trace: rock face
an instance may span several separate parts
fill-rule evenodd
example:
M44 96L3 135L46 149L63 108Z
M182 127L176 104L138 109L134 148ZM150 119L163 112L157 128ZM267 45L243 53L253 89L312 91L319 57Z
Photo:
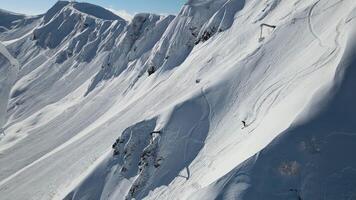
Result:
M15 25L16 27L17 22L22 20L26 17L23 15L13 13L0 9L0 18L2 19L0 23L0 32L5 32L14 27Z
M6 200L41 199L94 199L109 200L140 199L225 199L251 200L270 199L276 200L297 199L355 199L355 163L352 158L355 147L355 65L355 1L310 0L189 0L177 15L162 16L146 13L136 14L131 21L126 21L106 9L87 3L59 1L43 15L29 17L0 10L0 197ZM261 24L275 25L275 28L264 29L261 37Z

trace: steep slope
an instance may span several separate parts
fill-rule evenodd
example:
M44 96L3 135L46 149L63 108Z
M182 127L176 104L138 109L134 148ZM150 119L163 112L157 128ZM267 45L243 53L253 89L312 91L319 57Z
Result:
M3 41L8 41L6 44L10 42L14 42L19 38L26 36L26 34L36 26L38 21L41 16L28 16L10 12L5 10L0 10L0 19L1 17L0 26L0 40Z
M353 185L353 161L337 155L353 152L353 111L351 103L354 99L349 93L353 85L354 26L355 2L351 0L336 1L326 0L307 1L299 0L284 1L276 0L189 0L177 16L160 16L152 14L137 14L131 22L127 22L107 11L90 4L60 1L44 15L34 20L30 29L20 26L14 30L26 32L25 36L6 38L7 31L0 35L9 52L19 61L20 67L14 84L7 84L11 88L3 137L0 142L0 194L3 199L223 199L318 199L326 190L328 199L339 199L344 195L352 196L355 192L352 187L336 188L341 184ZM260 39L261 23L275 25L276 29L264 30ZM332 156L336 163L328 161L325 156ZM242 120L247 122L247 127L242 127ZM9 69L9 64L4 64L5 69Z
M356 138L354 94L350 93L355 85L355 70L356 64L355 55L356 51L355 32L355 22L350 14L341 24L347 31L343 44L344 48L331 84L321 88L313 97L313 101L305 108L294 123L262 151L234 169L222 178L195 194L195 198L214 199L224 199L228 198L239 199L327 199L354 199L356 195L354 187L356 179L356 166L352 153L355 147Z
M0 18L2 19L0 23L0 32L4 32L7 31L15 26L16 26L17 23L25 18L25 16L23 15L18 14L9 12L5 10L0 9Z
M219 30L220 32L227 29L232 23L234 14L244 6L244 0L219 0L217 1L209 1L202 3L188 2L182 9L178 16L173 19L173 16L168 16L155 26L153 32L149 28L141 27L145 34L140 39L139 33L130 33L129 36L134 36L134 39L125 37L122 41L125 46L127 41L137 40L136 44L131 45L134 48L129 49L133 55L128 55L124 52L127 48L122 48L119 43L117 50L114 50L112 57L122 57L114 62L112 67L108 71L105 67L98 74L91 86L90 89L95 88L98 83L107 78L116 77L120 75L126 68L134 68L135 71L138 71L138 76L141 77L143 73L149 69L162 72L168 71L175 67L180 65L187 57L193 49L194 45L202 41L206 41ZM146 19L139 14L134 17L131 24L134 28L142 26L146 23ZM138 44L145 43L144 48L151 51L146 53L141 51L136 52ZM222 18L220 13L226 13ZM128 67L128 62L133 63ZM131 32L129 25L128 32ZM139 60L138 64L135 60Z
M351 9L342 14L347 8L347 4L343 4L337 5L339 10L335 14L335 10L327 12L322 16L318 16L313 22L315 27L321 28L325 33L322 45L319 40L310 30L301 27L308 27L311 19L307 18L298 22L294 21L304 15L309 16L310 10L315 11L317 9L323 10L330 7L331 2L321 2L318 8L315 5L301 4L301 10L295 13L296 17L290 16L290 23L288 23L274 33L276 39L271 41L263 46L261 50L257 48L258 51L267 52L271 52L265 56L261 53L255 59L247 57L245 61L246 71L233 71L232 74L242 74L246 76L251 73L250 77L254 75L253 81L249 80L242 76L238 78L225 78L228 80L238 80L244 83L244 79L249 82L244 84L238 83L233 83L247 88L232 87L232 92L239 90L245 94L234 95L233 99L237 99L241 98L243 102L231 106L230 109L238 106L233 112L226 110L222 112L224 116L221 120L225 122L216 126L223 126L217 129L217 133L210 129L209 134L213 133L210 139L213 146L208 147L209 143L205 139L201 140L195 140L191 135L190 137L196 148L201 141L205 141L206 152L201 152L199 157L190 165L185 163L186 169L182 168L178 168L182 175L178 175L168 188L161 189L165 192L158 191L151 197L156 198L158 194L160 198L166 199L185 198L191 199L187 193L205 185L207 183L224 174L224 170L245 159L254 151L261 148L265 145L279 133L289 126L297 116L301 110L320 87L332 81L332 76L343 52L340 42L340 38L341 26L345 23L347 15ZM166 174L168 169L172 171L173 167L165 169L165 162L172 162L167 157L167 151L162 147L157 153L153 154L153 160L163 157L165 159L158 169L154 169L154 163L151 165L155 174L150 177L154 177L158 174ZM115 194L130 193L134 193L147 183L141 181L140 176L146 177L146 173L142 170L130 190L126 189L127 185L121 185ZM221 195L220 197L224 199L229 197L229 195L235 195L235 200L241 191L232 189L226 194L223 192L209 193L205 198ZM248 132L242 130L240 134L247 134L248 136L240 135L238 129L239 123L242 119L246 119L249 124ZM291 198L296 198L295 190L289 191L283 188L279 190L286 193L278 196L282 199L285 199L287 195ZM331 12L334 12L335 21L330 21L327 27L320 26ZM174 143L179 143L174 135L170 135L170 128L162 128L162 134L169 135L164 137L174 138ZM263 184L259 190L265 191L274 199L276 194ZM171 153L172 157L181 159L184 164L185 160L185 153ZM280 4L280 9L286 13L281 13L277 18L288 13L286 8L292 4ZM319 53L313 53L310 58L310 63L300 60L300 57L306 58L310 51L314 51ZM256 193L254 189L251 189L251 194L258 195L255 199L261 199L261 196L266 196L265 193ZM301 29L297 34L287 37L286 32ZM123 159L128 159L130 154L124 151ZM286 161L286 166L294 166L294 162L290 162ZM232 117L238 109L240 117ZM248 109L253 108L252 113L249 109L244 115L244 106ZM195 112L191 108L191 112L186 112L186 117ZM246 184L244 179L241 184L242 190ZM200 55L209 55L210 49ZM298 95L301 91L306 96L303 98ZM195 63L190 62L189 64L193 65L202 61L198 59ZM278 46L279 43L288 44L288 46ZM226 95L222 88L218 87L221 93ZM181 145L173 148L171 143L170 148L176 149L183 146ZM225 107L226 103L221 103L219 98L220 106ZM183 147L186 151L191 152L189 147ZM219 76L217 71L213 71L214 76ZM210 99L210 104L215 105L215 101ZM311 41L316 41L310 46L307 44ZM284 68L286 60L288 63L288 68ZM179 166L175 159L173 166ZM123 166L120 170L127 168L119 163L118 166ZM190 73L186 68L183 74ZM180 126L183 122L181 121L175 123ZM202 199L201 196L193 196L197 199ZM289 104L298 105L294 107L289 107ZM249 97L246 91L252 91ZM215 106L214 111L221 109ZM301 40L299 36L303 36L305 40ZM257 177L261 177L262 173L258 173ZM266 176L267 184L270 177ZM231 59L231 56L225 56L225 58ZM311 50L305 51L306 46ZM280 99L286 102L279 103ZM190 131L181 131L188 134ZM117 196L112 196L113 199L117 199ZM246 199L253 198L247 195ZM198 136L199 131L194 131ZM235 187L240 189L240 184ZM162 142L162 146L168 142ZM235 159L230 155L236 155ZM157 178L161 181L165 178ZM338 195L335 191L332 195ZM113 157L114 163L117 158ZM304 69L299 67L305 65ZM221 133L222 130L228 133ZM146 151L142 151L143 156ZM256 184L260 182L256 179ZM139 185L135 184L137 182L141 183ZM264 186L267 190L262 190ZM139 195L135 197L141 199ZM261 167L265 166L266 161ZM262 80L260 83L256 80ZM108 177L102 174L102 177ZM111 172L115 174L119 172ZM192 173L194 177L190 177ZM273 21L278 21L272 18ZM306 43L299 43L302 41ZM293 69L297 71L290 71ZM290 90L294 92L287 92ZM128 142L126 145L130 146Z
M19 64L17 60L9 53L5 46L1 43L0 44L0 63L1 61L0 68L1 73L0 82L0 134L3 134L3 128L2 128L5 124L6 120L6 116L9 97L10 91L12 86L16 80L16 78L19 68ZM1 138L3 135L0 136Z

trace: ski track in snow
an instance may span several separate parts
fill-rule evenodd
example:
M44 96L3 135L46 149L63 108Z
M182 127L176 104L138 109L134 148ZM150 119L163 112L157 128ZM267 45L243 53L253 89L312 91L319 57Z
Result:
M288 84L292 83L298 79L305 77L310 74L320 69L335 58L331 55L336 55L337 50L340 46L338 39L340 35L340 30L341 23L339 23L336 28L336 36L334 40L335 44L332 51L327 57L327 59L322 59L318 61L311 66L305 69L298 72L292 77L285 77L277 81L265 89L262 93L257 99L252 109L255 117L248 123L249 126L255 123L257 119L257 116L261 116L261 109L266 107L265 114L270 109L279 97L282 91L286 88L288 88ZM263 106L271 97L271 100L268 106ZM255 125L249 132L253 132L257 127L259 125ZM312 5L314 8L319 1ZM309 10L313 11L313 8ZM325 45L320 45L323 46Z
M185 140L184 148L184 152L183 156L185 163L187 160L187 156L186 156L188 148L187 147L189 142L193 142L199 144L203 144L203 147L205 143L202 141L194 139L195 138L191 136L194 132L194 131L206 116L204 116L200 119L199 123L195 124L194 128L193 126L192 128L187 135L182 138L183 139ZM210 116L211 118L211 107L209 102L207 98L205 93L204 86L202 86L200 90L201 90L201 96L204 100L207 106L208 110L208 112L207 116L209 117L209 121L211 121ZM178 176L185 178L187 179L185 180L189 180L190 176L190 171L189 166L186 166L187 177L180 175Z
M321 47L324 47L324 45L319 35L315 32L312 22L312 18L313 12L315 8L319 3L322 0L319 0L313 4L310 9L308 15L308 22L310 31L314 37L318 40Z

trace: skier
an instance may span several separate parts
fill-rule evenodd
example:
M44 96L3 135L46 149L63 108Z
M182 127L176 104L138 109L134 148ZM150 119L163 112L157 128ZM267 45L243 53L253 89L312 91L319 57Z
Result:
M247 126L246 121L243 120L242 122L243 126L243 128L246 128Z

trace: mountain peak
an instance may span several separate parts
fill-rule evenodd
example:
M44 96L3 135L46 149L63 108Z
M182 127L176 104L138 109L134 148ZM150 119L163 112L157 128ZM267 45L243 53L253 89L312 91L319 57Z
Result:
M83 2L65 1L58 1L53 7L49 9L47 13L45 15L44 21L47 22L55 15L59 12L66 7L72 9L73 9L81 13L92 16L96 18L102 19L105 20L113 20L126 21L120 17L109 10L99 6L88 3Z
M118 20L104 8L85 3L61 0L43 16L13 21L9 30L0 33L0 74L0 199L22 200L27 199L64 199L68 200L91 199L95 200L130 199L233 199L246 200L269 199L278 200L295 199L355 199L356 189L356 162L352 159L356 146L356 96L353 92L356 84L356 19L356 1L316 0L188 0L176 17L141 13L128 22ZM0 16L0 26L6 20Z
M99 6L88 3L80 2L70 2L75 9L81 12L95 17L98 18L106 20L125 20L123 19L109 10Z
M15 21L20 20L26 17L25 16L25 15L14 13L13 12L1 9L0 10L0 20L1 18L0 25L0 32L5 31L13 26Z

